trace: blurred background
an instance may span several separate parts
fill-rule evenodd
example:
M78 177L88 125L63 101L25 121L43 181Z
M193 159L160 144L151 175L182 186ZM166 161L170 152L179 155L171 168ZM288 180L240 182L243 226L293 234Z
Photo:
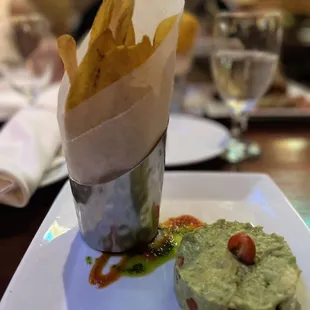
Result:
M285 31L283 47L281 57L281 63L283 72L288 78L293 79L306 84L310 83L310 72L309 68L310 64L307 60L310 46L310 3L306 0L230 0L192 0L186 2L186 8L197 15L202 26L203 35L207 35L211 33L213 19L215 14L220 10L234 10L238 9L247 10L255 10L260 9L269 10L280 9L283 13L284 18L283 21ZM37 12L41 14L49 21L53 33L57 36L68 32L73 34L76 39L80 39L85 33L90 26L101 1L91 0L65 0L61 1L43 0L2 0L0 6L0 16L16 15L33 12ZM2 39L0 44L4 44L5 40ZM1 36L6 35L1 32Z
M296 80L302 83L309 84L310 80L309 73L309 62L306 61L309 54L310 40L310 3L305 0L278 0L240 0L232 1L228 0L222 1L215 1L211 0L201 1L195 0L193 1L187 1L187 6L189 10L196 12L201 22L203 30L207 33L211 34L214 15L220 10L242 10L246 11L263 10L269 11L274 10L280 10L283 15L284 36L281 57L281 67L284 73L288 78Z
M285 75L290 78L306 84L310 82L310 72L309 68L310 64L307 60L307 56L309 52L310 38L310 3L305 0L269 0L223 0L219 1L211 0L192 0L186 2L186 8L197 15L202 26L203 34L210 34L214 15L220 10L234 10L238 9L247 10L251 10L262 9L266 10L279 9L283 11L285 32L284 41L281 57L282 68ZM37 12L41 14L49 21L53 33L57 36L69 32L73 34L76 39L80 39L85 33L92 23L93 17L98 8L100 1L92 0L65 0L61 1L43 0L2 0L0 6L0 16L16 15L33 12ZM5 44L5 40L1 39L1 45ZM6 36L2 31L1 36Z

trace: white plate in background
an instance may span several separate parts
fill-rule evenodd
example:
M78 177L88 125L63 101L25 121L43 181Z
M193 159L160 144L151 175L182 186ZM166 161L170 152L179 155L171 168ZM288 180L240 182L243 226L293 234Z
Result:
M135 310L139 309L150 310L179 310L173 287L173 261L166 263L151 274L140 278L123 278L104 289L98 289L88 284L88 278L91 267L85 263L86 256L99 257L100 253L89 248L83 241L78 231L77 220L68 182L54 203L33 240L5 293L0 305L0 310L76 310L80 309L95 310ZM208 223L212 223L220 218L262 225L267 233L275 232L285 237L297 258L297 262L302 270L302 274L297 293L298 298L302 305L302 309L310 309L310 237L309 230L300 217L273 181L268 176L257 174L245 174L223 173L214 174L202 173L166 173L164 182L163 197L161 212L161 220L165 220L170 217L185 214L190 214Z
M230 135L227 129L223 126L215 121L183 114L171 114L169 124L167 136L166 157L166 167L172 167L193 164L214 158L215 157L220 155L226 148L230 139Z

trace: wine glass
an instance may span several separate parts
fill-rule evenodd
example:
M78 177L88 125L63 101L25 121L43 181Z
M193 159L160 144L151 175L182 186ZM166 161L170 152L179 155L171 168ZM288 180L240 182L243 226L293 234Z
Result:
M249 157L260 155L260 147L255 143L243 140L241 135L247 128L249 114L255 107L259 99L264 95L273 79L278 65L279 55L283 34L281 16L279 12L264 12L230 12L217 14L215 18L213 32L214 38L219 39L221 43L216 46L212 52L211 61L213 77L218 91L220 95L230 109L232 121L232 139L227 151L224 156L230 163L237 163Z
M9 49L0 61L0 74L9 84L11 88L22 95L27 99L29 104L35 104L38 93L51 83L52 79L55 62L49 53L49 49L54 49L56 45L56 41L51 33L48 21L42 16L38 14L31 14L27 15L23 15L6 18L0 21L0 30L9 31L5 39L9 41Z

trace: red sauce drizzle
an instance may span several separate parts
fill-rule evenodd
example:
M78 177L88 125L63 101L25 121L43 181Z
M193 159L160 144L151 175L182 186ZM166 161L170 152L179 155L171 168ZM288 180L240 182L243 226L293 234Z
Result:
M116 265L113 266L107 274L103 274L102 272L109 260L112 256L118 256L119 258L119 255L106 254L102 254L99 258L97 258L89 276L89 283L100 288L104 288L108 286L119 279L121 276L121 274L119 270L125 267L127 262L128 258L127 256L122 256L120 262Z
M175 218L171 218L169 219L165 222L160 225L160 227L169 228L173 230L177 230L183 227L190 228L198 228L204 225L205 224L198 219L192 216L188 215L182 215L180 216Z

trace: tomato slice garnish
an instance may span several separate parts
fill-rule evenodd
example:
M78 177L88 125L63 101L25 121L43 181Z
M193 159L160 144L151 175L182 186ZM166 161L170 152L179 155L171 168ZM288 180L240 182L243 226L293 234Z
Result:
M229 239L228 244L228 248L231 253L241 262L247 265L251 265L255 263L256 248L255 244L251 237L244 233L239 233L234 235Z
M198 310L198 306L196 302L196 301L192 298L186 300L187 305L190 310Z

